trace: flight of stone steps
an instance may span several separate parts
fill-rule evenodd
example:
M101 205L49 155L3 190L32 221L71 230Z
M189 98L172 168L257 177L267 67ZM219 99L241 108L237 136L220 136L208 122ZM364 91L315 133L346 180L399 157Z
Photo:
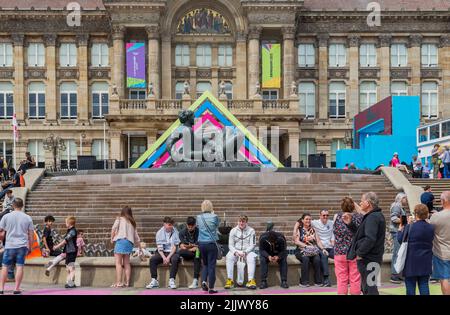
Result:
M414 185L419 186L423 188L427 185L430 185L432 189L432 193L433 193L435 197L435 201L434 203L436 207L440 207L440 196L443 191L447 191L450 190L450 179L421 179L409 178L410 183Z
M359 180L348 182L327 181L325 177L319 184L272 185L158 185L134 186L130 189L126 186L112 186L104 184L91 184L87 182L69 183L68 176L48 177L43 178L36 188L27 195L26 211L33 217L34 223L42 227L44 216L51 214L56 218L55 227L61 235L65 231L64 218L73 214L77 219L77 227L84 230L88 243L102 244L108 248L113 248L109 242L111 227L121 208L126 205L131 206L138 225L138 232L149 248L154 246L155 233L161 226L163 216L173 216L177 222L184 223L187 216L194 216L200 213L200 205L205 198L213 202L216 214L229 225L235 226L238 215L245 214L249 217L249 224L254 227L258 236L265 231L267 222L274 222L275 229L286 234L289 241L295 221L305 212L311 213L316 219L320 209L329 209L332 215L339 211L341 198L349 195L359 202L362 192L375 191L379 195L384 213L388 217L389 208L397 192L385 177L377 175L361 175Z

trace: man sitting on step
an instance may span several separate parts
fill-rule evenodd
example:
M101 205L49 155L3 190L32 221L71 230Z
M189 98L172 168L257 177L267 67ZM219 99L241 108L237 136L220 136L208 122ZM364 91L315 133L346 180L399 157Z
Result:
M156 238L157 252L151 257L150 262L151 282L145 287L148 289L157 288L159 287L159 283L157 279L157 266L162 263L166 266L170 266L170 277L168 286L172 289L177 289L175 279L178 267L179 256L175 254L180 241L178 231L174 227L174 220L170 217L165 217L163 221L164 225L156 234Z
M256 239L255 230L248 225L248 217L244 215L239 216L238 225L231 230L229 237L229 251L226 257L227 280L225 285L225 289L230 289L234 287L233 274L234 276L234 266L237 261L238 269L237 286L243 286L245 265L247 265L248 275L248 281L246 285L247 289L256 289L255 273L257 256L254 251L256 244Z
M192 283L189 287L190 289L194 289L198 288L198 279L200 275L201 264L200 255L198 244L199 230L196 224L196 218L190 216L187 218L186 227L181 230L179 234L180 240L180 246L179 250L175 255L179 256L185 260L193 260L194 266L194 278Z
M287 259L288 253L287 248L287 244L285 236L281 233L271 230L262 234L259 241L260 259L261 276L261 280L260 289L266 289L268 286L267 280L268 274L268 267L269 263L278 263L280 271L281 287L286 289L289 288L287 281L288 268Z

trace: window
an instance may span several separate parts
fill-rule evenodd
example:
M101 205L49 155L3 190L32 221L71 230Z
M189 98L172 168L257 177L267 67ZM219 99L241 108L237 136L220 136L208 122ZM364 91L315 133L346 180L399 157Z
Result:
M8 140L0 140L0 156L4 158L8 166L8 167L12 167L14 163L13 162L13 143Z
M424 142L428 141L428 127L424 127L426 128L419 129L419 142Z
M28 57L28 66L31 67L43 67L45 64L45 49L44 44L40 43L30 43L27 51Z
M360 111L362 111L366 109L376 103L377 99L377 86L375 82L371 81L365 81L367 82L362 82L360 85Z
M0 67L11 67L13 64L13 49L12 44L8 43L0 43Z
M298 87L299 98L300 114L305 115L307 119L308 118L314 118L315 116L315 104L316 100L315 93L315 84L311 82L301 82Z
M330 118L345 118L345 112L346 92L346 88L344 82L332 82L329 86L329 112Z
M38 118L45 118L45 84L40 82L33 82L29 84L28 91L29 114L29 118L35 119Z
M344 67L346 64L346 48L344 44L331 44L329 48L329 66L332 67Z
M316 152L316 144L314 139L301 139L300 142L300 161L303 161L303 165L304 167L308 167L308 156L311 154L315 154Z
M391 83L391 95L394 96L407 96L408 94L408 86L406 82L400 81L395 81Z
M407 66L407 56L408 56L407 52L407 48L405 44L393 44L391 47L391 67L403 67Z
M232 100L233 96L233 86L232 82L228 81L225 81L225 95L227 96L227 100ZM220 90L220 82L219 84L219 92Z
M143 100L141 99L146 99L146 90L130 90L129 93L129 99L138 99Z
M77 49L76 44L70 43L62 43L60 49L60 66L63 67L75 67L77 64Z
M211 83L209 82L198 82L196 87L197 97L198 98L206 91L211 91L212 89Z
M42 140L29 140L28 146L28 150L33 157L34 157L36 162L45 162L45 154L44 145Z
M278 98L278 90L263 90L262 92L262 96L263 100L277 100Z
M93 118L102 118L108 113L109 105L109 88L107 83L101 83L99 82L92 85L92 102Z
M298 65L301 67L311 67L315 66L315 48L313 44L300 44L298 47Z
M220 45L218 49L218 65L221 67L231 67L233 64L233 58L232 53L233 55L233 50L231 45Z
M360 47L360 66L363 67L376 67L377 65L377 57L376 48L374 44L362 44Z
M64 160L68 161L73 160L77 160L77 146L75 140L63 140L65 145L66 150L64 151L59 151L60 156L60 160Z
M105 143L103 139L96 139L92 141L92 155L96 156L96 157L97 160L101 160L108 159L109 147L109 145L107 141Z
M109 48L107 44L103 43L95 43L92 45L91 56L91 65L94 67L107 67L109 64Z
M0 82L0 119L12 118L14 111L13 85L11 83L7 82Z
M423 44L421 50L421 63L422 67L436 67L438 63L438 49L437 45L433 44Z
M197 55L196 53L197 59L197 66L200 67L210 67L211 65L211 46L202 44L197 46Z
M176 45L175 52L176 57L175 60L175 65L178 66L189 66L190 64L190 50L188 45L187 45L181 44L183 45Z
M61 119L77 119L77 87L76 83L70 83L66 82L61 84L60 93Z
M436 125L434 125L430 126L430 140L434 140L440 138L440 125L438 124Z
M422 117L434 118L437 117L438 107L438 84L435 82L424 82L422 85Z
M175 99L180 100L182 99L184 92L184 82L177 82L175 86Z
M442 123L442 137L446 137L450 136L450 121L449 121Z
M342 139L333 139L331 145L331 163L332 167L335 167L336 165L336 153L337 151L342 149L346 149L346 145L344 140Z

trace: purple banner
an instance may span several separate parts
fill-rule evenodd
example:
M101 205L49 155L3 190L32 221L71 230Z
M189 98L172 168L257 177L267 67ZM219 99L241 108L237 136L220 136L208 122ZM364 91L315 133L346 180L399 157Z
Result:
M145 43L126 43L126 52L127 74L127 88L146 88L146 74L145 67L146 69L145 54Z

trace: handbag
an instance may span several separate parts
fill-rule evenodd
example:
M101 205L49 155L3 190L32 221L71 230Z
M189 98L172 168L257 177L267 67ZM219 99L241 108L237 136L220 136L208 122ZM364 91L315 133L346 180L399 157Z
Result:
M223 257L223 249L221 245L216 241L215 242L217 249L217 260L221 260ZM209 227L206 223L206 222L202 214L201 216L202 220L208 231L212 239L216 239L215 238L212 232Z
M403 270L405 265L407 253L408 245L409 238L412 226L413 225L410 225L407 232L405 229L405 235L404 233L402 243L398 251L397 257L396 261L394 265L394 268L399 275Z
M308 245L302 249L302 255L308 257L312 257L316 256L320 254L320 250L317 246L313 245Z
M241 285L245 282L244 281L245 268L246 264L245 260L243 257L239 257L237 263L237 282L240 286Z

